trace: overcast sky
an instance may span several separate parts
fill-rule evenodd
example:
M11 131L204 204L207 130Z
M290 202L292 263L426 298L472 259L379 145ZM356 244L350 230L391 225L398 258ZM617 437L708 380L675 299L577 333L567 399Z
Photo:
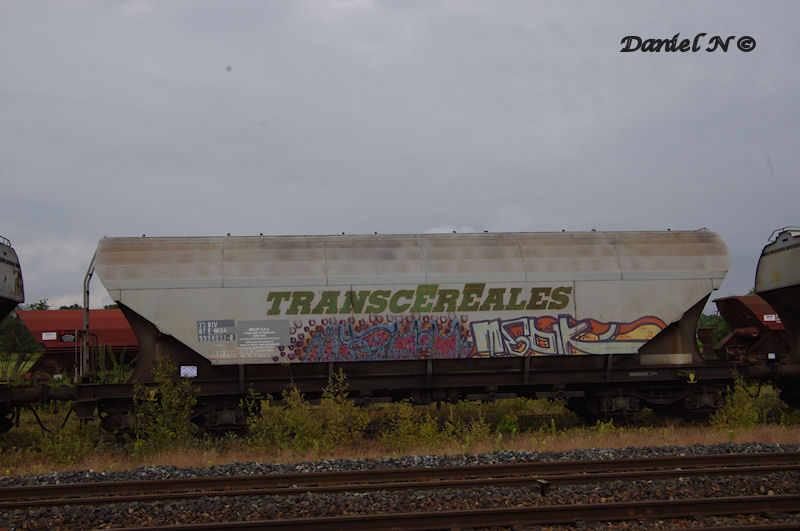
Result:
M731 250L732 266L716 297L745 293L752 287L757 256L774 228L799 224L800 2L723 2L345 1L0 1L0 234L10 239L21 258L27 302L47 298L53 306L81 301L81 282L99 237L108 236L257 234L410 233L452 229L501 231L710 229L720 234ZM623 36L670 39L677 33L704 46L698 52L620 53ZM732 38L727 51L704 51L716 35ZM756 48L745 53L736 46L742 36L755 38ZM99 282L93 281L94 303L109 302Z

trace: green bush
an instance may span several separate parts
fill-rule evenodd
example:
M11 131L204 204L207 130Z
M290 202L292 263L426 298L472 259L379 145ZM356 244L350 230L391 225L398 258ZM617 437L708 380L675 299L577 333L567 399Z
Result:
M263 448L272 448L321 451L328 452L357 443L363 436L369 420L369 414L365 409L357 407L349 397L348 390L349 386L343 371L339 370L328 382L324 389L319 407L312 406L299 391L295 384L290 384L282 393L283 408L270 407L271 398L262 402L268 407L252 410L248 418L248 438L254 445Z
M331 451L340 447L352 445L363 436L369 419L368 413L362 408L357 407L349 397L348 390L349 386L341 368L329 381L327 385L323 390L323 395L320 406L321 423L323 430L321 438L321 448L326 451Z
M282 393L283 408L271 406L272 398L269 396L261 401L263 407L251 409L247 421L247 429L248 439L252 445L261 448L273 448L302 450L319 446L316 422L310 405L294 384L290 384Z
M752 427L756 424L763 424L774 422L784 425L795 423L793 419L800 418L800 414L794 411L780 399L777 391L771 386L760 387L756 390L749 389L743 379L737 375L734 380L733 386L729 388L722 406L711 417L711 425L718 427L732 429L746 429Z
M455 414L455 410L451 405L450 410L450 418L446 421L442 431L444 437L448 440L455 441L463 453L469 453L478 445L486 442L490 440L492 436L492 429L480 410L473 416L463 417Z
M436 447L442 442L443 437L436 422L428 411L423 408L416 407L408 401L402 401L392 404L388 404L384 411L387 420L384 428L378 433L378 438L384 445L397 452L401 452L413 447Z
M166 355L157 360L152 372L158 387L154 389L138 384L134 386L134 412L135 418L134 441L134 455L139 456L156 452L177 444L186 444L195 433L196 428L189 418L197 401L197 390L187 378L176 378L177 368Z
M758 422L763 423L774 422L779 423L785 413L789 411L789 406L781 400L776 390L770 386L763 386L759 391L757 395L754 399L754 406L758 414Z
M751 396L742 377L738 375L735 375L733 386L729 388L722 406L713 413L710 420L711 425L719 428L736 429L747 429L753 427L759 420L759 413L754 397Z
M114 440L112 435L105 432L95 423L83 423L73 420L60 427L61 422L53 422L53 418L43 418L44 423L49 431L45 431L37 424L27 423L4 434L0 439L0 454L3 466L9 467L34 462L45 462L47 466L70 467L78 464L84 459L92 455L112 454L119 451L119 446ZM33 405L33 407L41 417L52 417L59 414L48 411L52 408L52 404ZM66 410L62 410L60 415L66 414Z
M780 415L779 422L781 426L788 426L800 424L800 409L793 409L786 406Z
M435 451L444 445L456 444L462 452L466 453L471 451L480 444L492 442L497 443L498 437L502 439L503 434L498 432L487 419L484 413L484 405L477 402L460 402L456 404L449 404L444 408L432 410L430 406L415 406L406 400L398 403L390 404L383 408L383 418L379 418L377 423L383 426L378 435L378 439L392 451L401 452L411 449L426 449L426 451ZM506 423L509 434L515 430L513 418L509 416Z
M519 419L513 412L506 412L503 416L497 426L497 431L503 435L513 437L517 435L520 432Z
M593 428L597 433L601 437L606 437L615 432L617 429L614 425L613 418L604 422L600 420L597 420L595 425Z
M299 391L293 382L281 395L285 405L284 409L278 410L276 417L272 421L272 429L275 436L275 440L279 447L300 450L311 448L319 448L319 438L320 434L318 422L310 404Z
M73 466L94 452L98 442L97 438L91 435L98 435L89 431L77 424L73 424L64 428L51 432L43 432L39 442L39 448L42 456L60 466Z
M567 411L564 400L553 400L545 398L534 399L526 398L509 398L496 401L489 404L479 404L480 408L473 416L479 414L483 415L492 429L501 433L507 437L526 432L537 431L547 428L554 422L561 426L567 426L575 424L574 415Z

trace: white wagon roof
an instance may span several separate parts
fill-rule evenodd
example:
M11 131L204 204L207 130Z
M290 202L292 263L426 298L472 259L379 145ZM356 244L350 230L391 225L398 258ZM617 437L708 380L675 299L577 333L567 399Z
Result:
M163 288L318 286L365 284L402 284L471 282L539 282L611 280L709 279L716 290L729 267L729 253L719 236L707 230L692 231L632 232L487 233L391 235L103 238L99 243L96 258L96 271L109 291Z

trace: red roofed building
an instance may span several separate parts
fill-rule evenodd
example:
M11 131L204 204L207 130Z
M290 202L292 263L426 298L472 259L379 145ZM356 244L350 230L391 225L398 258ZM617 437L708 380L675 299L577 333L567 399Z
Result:
M83 309L67 309L63 310L17 310L16 313L37 341L46 348L33 370L55 374L65 372L72 375L76 352L80 349L80 339L83 328ZM138 345L135 334L119 309L98 309L90 311L90 332L96 336L92 338L92 343L111 351L118 359L124 353L127 360L138 355Z

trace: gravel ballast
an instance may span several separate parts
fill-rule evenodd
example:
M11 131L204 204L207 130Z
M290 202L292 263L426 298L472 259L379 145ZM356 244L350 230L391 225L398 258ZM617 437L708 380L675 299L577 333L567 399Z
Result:
M192 500L23 509L0 513L0 527L7 529L83 529L134 526L155 526L182 523L255 519L292 518L378 512L398 512L582 503L605 503L620 501L751 495L774 495L800 492L800 473L782 472L765 476L688 478L653 481L612 482L554 488L543 498L538 488L487 488L461 490L409 491L246 497L208 497ZM74 471L1 479L0 486L34 485L268 474L302 472L334 471L558 461L613 459L644 457L800 451L800 444L780 445L761 443L735 444L727 443L708 446L662 446L635 448L575 450L556 452L497 451L484 454L440 456L430 455L375 459L335 459L292 464L236 463L198 468L181 468L169 466L148 466L120 472ZM731 518L698 518L686 521L622 522L612 525L632 529L648 529L656 527L701 527L739 521ZM794 521L795 515L764 515L746 519L748 523L783 521Z

